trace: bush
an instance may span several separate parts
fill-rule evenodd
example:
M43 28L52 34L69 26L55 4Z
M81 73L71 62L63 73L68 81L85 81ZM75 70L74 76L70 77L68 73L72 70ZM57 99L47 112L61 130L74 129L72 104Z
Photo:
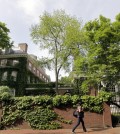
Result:
M35 129L57 129L61 127L58 123L54 122L53 122L56 118L57 120L57 114L53 111L49 109L45 108L45 109L37 107L33 110L35 111L28 112L25 117L25 120L29 122L30 126Z
M0 86L0 94L4 94L2 93L6 92L10 93L11 90L10 89L8 86Z
M0 96L0 100L5 101L10 100L12 96L7 92L5 92L1 95Z
M0 86L0 100L3 101L10 100L12 96L11 91L11 89L7 86Z

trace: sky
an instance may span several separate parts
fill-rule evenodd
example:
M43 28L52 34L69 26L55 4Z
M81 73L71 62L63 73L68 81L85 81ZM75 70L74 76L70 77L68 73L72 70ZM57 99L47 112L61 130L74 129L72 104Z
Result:
M32 42L30 35L30 30L31 26L38 23L39 21L39 16L40 16L46 11L50 13L51 13L55 10L59 10L60 9L65 10L66 13L72 16L75 16L83 22L83 24L91 20L93 20L99 17L99 15L102 15L114 21L115 17L119 12L120 14L120 0L0 0L0 21L5 23L7 27L10 31L10 36L12 41L14 41L14 45L16 46L20 43L27 43L28 45L28 52L29 54L33 54L39 57L39 58L50 55L47 52L41 51L37 45ZM46 70L46 74L50 75L52 81L55 81L54 73L55 72ZM62 71L60 76L64 76L68 75L66 73Z

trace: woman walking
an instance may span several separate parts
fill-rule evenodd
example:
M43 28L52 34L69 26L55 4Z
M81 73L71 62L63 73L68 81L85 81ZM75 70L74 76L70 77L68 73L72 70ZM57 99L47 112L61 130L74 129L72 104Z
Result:
M78 106L75 112L75 114L77 118L77 122L75 126L73 127L72 132L74 134L76 133L74 132L76 128L80 125L80 121L82 123L82 127L84 132L88 132L87 131L85 127L83 117L84 119L84 112L82 106Z

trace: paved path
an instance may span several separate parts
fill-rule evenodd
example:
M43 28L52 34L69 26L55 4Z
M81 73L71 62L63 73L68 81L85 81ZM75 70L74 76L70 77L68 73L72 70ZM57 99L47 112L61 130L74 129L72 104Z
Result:
M0 134L71 134L71 129L64 129L50 130L35 130L25 129L21 129L19 130L0 130ZM104 129L100 128L94 129L96 128L91 129L93 128L88 129L88 132L85 133L81 130L83 129L76 129L76 134L84 134L82 133L87 134L120 134L120 127L115 127L117 128L108 128Z

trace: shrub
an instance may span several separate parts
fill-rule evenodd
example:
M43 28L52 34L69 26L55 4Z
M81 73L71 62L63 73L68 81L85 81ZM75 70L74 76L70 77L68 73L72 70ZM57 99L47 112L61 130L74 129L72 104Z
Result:
M0 100L3 101L10 100L12 96L11 91L11 89L7 86L0 86Z
M4 94L2 93L6 92L10 93L11 90L10 89L8 86L0 86L0 94Z
M47 108L43 108L45 109L38 107L37 107L33 110L35 111L28 111L28 112L25 117L25 120L29 122L30 126L35 129L56 129L61 127L59 124L54 122L53 124L53 122L56 118L57 120L57 114L53 111Z

